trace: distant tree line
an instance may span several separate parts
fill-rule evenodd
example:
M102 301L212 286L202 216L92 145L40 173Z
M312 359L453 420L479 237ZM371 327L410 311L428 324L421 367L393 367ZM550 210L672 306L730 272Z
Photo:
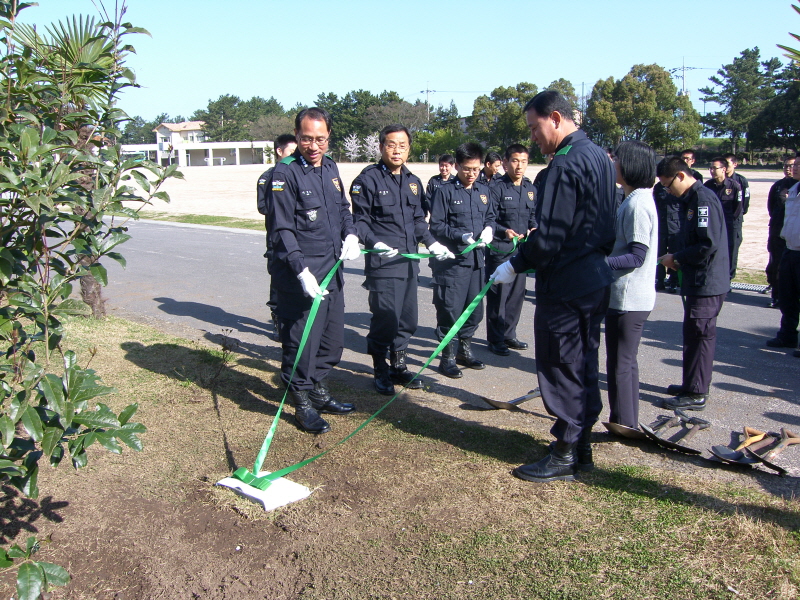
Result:
M635 64L624 77L598 80L587 97L578 97L572 83L562 78L541 89L556 89L572 102L581 126L596 143L609 148L626 139L646 142L663 154L695 146L703 133L727 138L726 147L736 153L772 150L783 151L800 147L800 69L794 62L784 67L776 57L762 62L758 47L742 51L730 64L724 65L709 80L711 84L699 90L702 102L714 102L720 109L701 116L675 84L671 73L658 65ZM330 150L337 160L374 160L377 132L387 124L402 123L413 133L411 161L432 161L468 140L479 140L487 149L502 151L512 143L529 144L529 135L522 110L526 102L540 90L534 83L522 82L515 86L499 87L475 99L471 115L461 118L455 105L434 107L420 100L410 103L393 90L375 94L366 90L354 90L340 96L334 93L320 93L313 104L329 110L334 122ZM307 105L298 104L286 110L274 97L243 100L234 95L223 95L192 114L189 120L203 121L207 141L269 140L293 130L293 116ZM151 122L137 116L127 123L122 135L122 143L153 143L153 131L161 122L179 122L187 119L161 114ZM542 158L534 148L533 159Z

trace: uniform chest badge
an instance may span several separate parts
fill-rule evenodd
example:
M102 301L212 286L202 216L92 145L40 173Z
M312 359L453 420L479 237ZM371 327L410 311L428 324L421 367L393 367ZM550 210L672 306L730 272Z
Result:
M732 193L732 189L726 188L725 191L725 195L731 195Z
M487 195L483 194L480 194L480 198L483 204L487 204L488 203L488 199Z
M689 209L687 212L687 220L692 220L694 216L694 211L693 209Z
M418 195L418 185L415 183L410 183L409 186L412 192L415 196Z
M383 196L389 195L389 191L387 190L378 190L378 195Z
M337 191L341 192L341 186L340 182L338 178L333 178L332 181L337 190Z
M310 221L316 221L317 217L317 210L310 210L306 212Z
M534 192L532 191L528 191L527 193L529 201L533 201L534 199Z
M708 207L706 206L699 206L698 209L698 217L708 217Z

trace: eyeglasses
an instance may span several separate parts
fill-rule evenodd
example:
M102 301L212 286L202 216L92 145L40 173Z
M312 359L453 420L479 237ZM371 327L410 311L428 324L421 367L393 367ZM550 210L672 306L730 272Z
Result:
M464 167L458 167L458 171L465 173L478 173L481 171L481 167L468 168Z
M309 136L299 136L299 143L305 146L309 146L315 142L318 146L323 146L327 144L330 138L326 137L316 137L316 138Z
M709 171L713 172L719 170L726 170L726 168L724 167L713 167L713 166L709 168Z
M672 179L668 185L664 186L666 188L664 189L670 190L674 182L677 177L677 173Z
M393 150L398 149L405 152L410 146L406 143L389 142L384 144L384 147L389 150Z

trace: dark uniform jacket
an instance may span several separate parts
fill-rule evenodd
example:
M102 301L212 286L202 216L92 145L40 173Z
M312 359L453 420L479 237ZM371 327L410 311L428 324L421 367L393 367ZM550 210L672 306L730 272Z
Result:
M269 184L271 180L272 173L275 167L273 166L263 173L259 178L257 184L257 208L259 213L266 216L267 215L266 200Z
M690 169L691 173L694 178L702 183L704 180L703 176L697 171L693 169Z
M426 224L421 204L425 196L420 179L413 175L404 164L400 175L394 176L382 162L366 167L352 183L350 190L354 221L360 239L369 250L379 241L404 253L416 253L419 241L429 245L435 241ZM376 277L410 277L418 272L418 261L407 259L399 255L388 259L377 253L367 253L365 261L365 275Z
M348 234L357 234L347 200L344 195L338 168L333 160L324 155L321 167L312 167L298 151L275 166L267 196L268 228L274 250L274 260L272 274L273 285L281 291L302 293L302 287L296 276L307 267L319 283L334 265L341 253L342 241ZM341 269L336 280L342 285Z
M686 210L686 227L685 248L673 254L674 259L678 261L683 272L682 291L683 295L714 296L726 293L730 290L730 275L726 224L722 206L718 198L713 192L698 181L684 195Z
M493 182L499 181L503 176L498 173L496 173L493 175L491 180L488 179L483 169L481 169L478 177L477 182L481 183L489 187Z
M726 177L722 183L717 183L713 178L704 183L704 186L711 190L719 199L722 205L726 221L729 224L741 219L744 212L741 189L738 183L732 178Z
M536 200L536 194L534 185L530 179L524 176L519 186L515 186L508 175L503 175L500 179L493 181L490 187L490 201L493 205L496 218L494 237L491 245L498 250L508 252L513 251L513 242L506 237L506 230L511 229L520 235L526 235L529 229L537 227L535 216ZM493 254L503 254L490 248L486 251Z
M477 259L476 267L484 267L484 252L471 252L463 256L459 254L469 246L461 238L466 233L471 233L475 242L486 226L494 228L495 214L489 199L489 187L475 181L470 189L465 189L459 178L455 178L441 186L434 192L430 222L430 230L436 240L444 245L456 256L455 260L438 261L434 264L438 271L453 264L470 264Z
M423 210L426 216L430 214L431 210L431 201L435 190L448 181L451 181L457 177L451 173L448 179L444 181L441 175L437 175L429 179L426 189L425 197L423 198L422 205Z
M768 195L767 206L769 215L768 236L768 249L773 242L783 243L783 247L785 247L785 243L780 235L784 222L785 212L785 204L788 194L788 190L798 181L790 177L786 177L772 184Z
M538 227L511 260L516 272L522 272L531 268L536 269L536 298L545 297L552 300L568 301L585 295L609 285L613 279L605 257L612 251L615 239L614 225L616 209L615 170L605 151L590 141L583 131L577 130L563 140L539 183L537 205L535 215Z
M660 236L663 229L663 235L672 235L684 233L685 225L684 221L685 213L684 200L669 193L661 183L657 182L653 188L653 195L660 221Z
M749 183L746 177L735 171L732 177L739 185L741 190L742 202L742 215L747 214L749 209L750 195Z

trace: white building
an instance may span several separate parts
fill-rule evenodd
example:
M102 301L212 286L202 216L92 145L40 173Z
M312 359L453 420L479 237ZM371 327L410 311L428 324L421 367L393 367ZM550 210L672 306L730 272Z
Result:
M156 135L156 144L122 145L122 154L140 155L156 161L163 166L177 163L180 167L197 166L222 166L260 164L265 163L265 149L273 150L273 141L206 142L202 129L203 121L187 121L180 123L163 123L153 130Z

